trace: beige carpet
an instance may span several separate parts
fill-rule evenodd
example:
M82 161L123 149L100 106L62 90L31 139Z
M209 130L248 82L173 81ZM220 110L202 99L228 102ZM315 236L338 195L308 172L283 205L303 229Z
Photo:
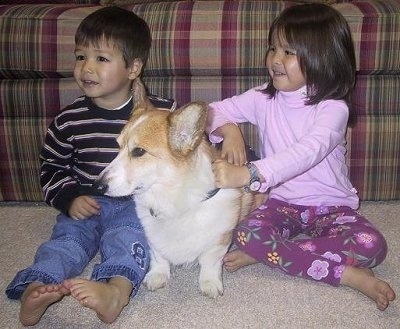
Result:
M61 328L93 329L102 328L136 328L140 329L157 328L219 329L254 328L300 328L313 329L328 328L365 329L369 328L392 329L400 329L400 297L383 312L377 310L375 304L365 296L347 287L336 288L286 276L261 265L255 265L240 270L232 274L224 272L225 294L216 300L211 300L199 294L197 286L197 269L177 268L174 272L170 284L165 288L156 292L148 292L144 286L140 289L138 294L124 310L116 322L111 325L106 325L99 321L93 312L80 306L73 298L67 297L57 304L50 307L36 328L56 329ZM31 204L13 205L0 203L0 252L1 272L0 287L2 291L0 299L0 328L22 328L18 320L19 302L8 300L4 293L5 288L16 272L30 264L37 246L49 237L56 212L47 206ZM398 202L367 202L362 204L361 210L386 236L390 249L386 261L375 269L376 275L389 282L400 296L400 201ZM95 259L83 275L88 276Z

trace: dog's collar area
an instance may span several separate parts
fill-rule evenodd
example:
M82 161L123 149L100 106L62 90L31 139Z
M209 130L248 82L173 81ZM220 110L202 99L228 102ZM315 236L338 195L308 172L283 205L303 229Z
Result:
M212 190L207 193L205 198L201 201L205 201L211 198L217 194L220 189L221 188L216 188Z
M202 202L207 200L211 198L217 194L219 192L220 188L216 188L208 192L207 193L205 197L202 201ZM158 214L152 209L154 208L150 208L149 210L150 214L153 218L158 218Z
M152 217L157 218L157 214L155 212L151 207L149 210L149 211Z

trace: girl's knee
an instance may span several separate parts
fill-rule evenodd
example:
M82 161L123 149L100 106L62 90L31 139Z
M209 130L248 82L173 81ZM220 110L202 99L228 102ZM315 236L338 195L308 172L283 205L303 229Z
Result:
M370 266L375 266L381 263L385 258L387 254L388 248L386 240L382 234L378 230L371 228L366 227L354 233L355 241L358 246L362 249L362 253L364 257L369 259Z

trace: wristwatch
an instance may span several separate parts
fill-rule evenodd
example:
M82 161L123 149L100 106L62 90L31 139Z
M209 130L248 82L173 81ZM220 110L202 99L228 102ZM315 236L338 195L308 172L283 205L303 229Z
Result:
M248 191L255 192L259 191L259 190L261 187L261 182L259 177L257 168L253 163L249 162L248 161L245 165L249 171L250 175L250 180L248 185L243 188L248 192Z

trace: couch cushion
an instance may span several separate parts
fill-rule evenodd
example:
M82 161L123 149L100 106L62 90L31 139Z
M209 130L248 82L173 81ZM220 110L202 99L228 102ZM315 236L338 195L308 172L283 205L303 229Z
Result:
M99 4L99 0L47 0L49 1L43 0L0 0L0 4L65 4L69 3L74 4Z
M38 79L0 80L0 178L0 191L4 200L42 201L43 197L39 182L39 155L47 128L54 116L65 106L69 104L77 97L82 94L73 79Z
M156 0L100 0L100 4L103 5L114 5L121 6L133 4L151 3L160 2ZM340 0L336 1L337 0L295 0L292 2L299 3L317 3L332 4L337 2L341 2ZM173 0L165 0L162 2L171 2L175 0ZM203 1L214 1L212 0L200 0ZM265 0L268 1L275 1L273 0ZM252 0L246 0L249 1L254 1Z
M350 23L355 43L358 48L357 56L358 68L362 73L381 73L398 73L400 70L400 40L400 0L383 0L357 1L353 0L348 3L337 4L332 6L339 10Z
M80 21L99 6L54 5L0 6L0 79L0 90L0 195L0 199L42 201L38 180L38 162L31 159L37 159L47 125L57 112L81 93L71 78L74 63L73 48L74 33ZM152 93L176 99L181 104L194 100L212 101L228 97L264 82L267 73L263 61L265 55L267 30L270 23L288 3L275 1L224 1L177 1L131 5L126 7L144 17L150 25L154 40L144 78ZM359 74L353 99L358 116L358 124L348 133L350 175L363 200L400 198L400 157L400 140L397 135L400 130L399 106L400 102L400 60L399 56L400 24L400 0L372 0L341 3L333 5L343 13L350 24L356 45ZM250 144L257 148L259 141L255 128L246 124L243 128ZM26 79L12 79L19 76ZM48 79L31 79L38 77Z
M139 4L126 6L145 18L153 31L154 42L148 67L152 75L185 74L202 74L207 75L252 73L263 68L262 59L265 53L267 30L272 21L284 7L294 2L256 1L239 2L230 0L225 2L213 1L177 1ZM72 53L74 36L77 26L84 17L100 7L98 6L72 5L10 5L0 6L0 36L1 40L0 78L12 78L71 77L74 60ZM377 0L375 1L353 1L349 3L339 3L334 5L348 20L352 29L357 51L357 64L360 71L371 73L399 72L400 66L400 0ZM253 50L243 56L247 49ZM199 50L205 56L198 56ZM223 38L226 42L220 43Z
M71 77L74 63L74 37L76 29L81 20L90 13L101 7L97 6L71 4L63 5L37 4L39 5L10 5L0 6L0 47L1 56L0 61L0 78L48 78Z

